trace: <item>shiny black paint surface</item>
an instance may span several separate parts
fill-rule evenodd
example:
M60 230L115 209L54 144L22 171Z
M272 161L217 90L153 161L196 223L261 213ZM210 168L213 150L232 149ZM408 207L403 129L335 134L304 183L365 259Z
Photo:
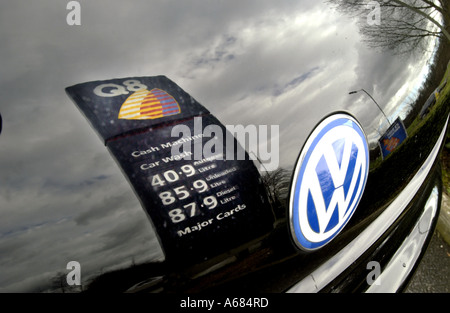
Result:
M405 55L370 49L363 43L356 22L321 1L280 1L275 8L272 1L247 1L238 7L221 2L205 4L198 1L155 2L151 5L138 1L132 5L124 4L113 20L100 3L83 4L86 13L81 28L56 27L50 22L65 17L64 9L49 10L47 18L33 18L33 6L23 9L17 4L2 4L0 25L13 24L2 33L8 45L0 50L4 59L11 60L3 70L1 88L4 100L0 107L3 120L0 147L2 186L0 193L0 291L133 291L148 290L173 292L214 290L215 286L228 290L238 286L262 291L283 292L348 243L383 211L408 182L429 154L449 114L448 100L437 103L424 118L419 115L421 105L440 82L443 70L434 67L436 86L419 91L429 63L447 64L442 58L432 59L434 46L425 52ZM280 125L280 159L278 171L261 173L276 218L273 231L263 240L188 268L168 266L154 230L130 186L103 145L63 91L66 87L88 81L135 76L152 76L161 74L169 76L225 125ZM288 198L293 169L304 142L314 128L325 116L338 111L350 112L363 126L370 146L370 173L363 199L347 227L328 247L313 253L300 252L292 244L288 227ZM408 132L408 138L385 160L381 156L378 140L388 126L385 115L390 122L400 115ZM79 261L82 271L82 287L70 287L65 282L68 261ZM382 108L382 113L364 93L348 94L362 88L366 89ZM419 102L408 114L408 103L409 97ZM30 23L13 22L28 19ZM130 21L129 13L137 17Z
M440 162L437 161L432 170L429 176L418 194L402 215L377 242L372 249L368 250L360 260L337 278L320 292L363 292L368 288L367 279L368 274L367 265L374 260L380 264L381 269L385 268L391 257L411 231L422 212L428 197L436 186L439 191L439 196L442 189L442 182ZM421 253L425 253L426 247L431 239L432 232L427 238L427 242ZM400 293L406 286L408 280L398 290ZM437 217L433 222L433 230L437 221ZM439 197L439 204L441 200Z

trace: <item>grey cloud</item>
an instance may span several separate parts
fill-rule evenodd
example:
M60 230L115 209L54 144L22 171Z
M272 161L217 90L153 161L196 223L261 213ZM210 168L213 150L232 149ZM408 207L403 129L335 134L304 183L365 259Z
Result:
M85 225L89 224L93 220L95 220L107 217L119 210L126 208L130 205L130 202L134 204L134 200L129 198L129 193L123 193L116 195L107 196L100 202L96 203L92 206L88 207L88 209L84 210L78 215L74 219L75 223L79 225Z
M275 97L280 95L287 91L295 88L309 78L315 74L315 72L319 70L319 67L315 67L305 73L301 74L300 76L296 77L283 86L279 87L276 87L273 93Z

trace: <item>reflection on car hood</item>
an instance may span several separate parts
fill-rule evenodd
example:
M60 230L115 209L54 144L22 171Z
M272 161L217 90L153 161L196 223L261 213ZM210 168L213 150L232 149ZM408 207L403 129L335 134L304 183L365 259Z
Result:
M101 274L135 265L164 261L164 255L153 227L130 186L104 146L66 94L65 87L85 82L127 77L164 75L179 85L225 125L279 125L279 167L291 172L305 141L315 125L332 112L343 111L351 113L364 128L370 149L377 149L379 138L398 117L404 119L426 76L437 45L431 40L427 52L400 56L363 45L357 22L321 1L251 1L237 3L222 1L206 4L202 1L165 1L106 2L82 2L81 26L70 26L65 23L66 7L49 1L42 1L25 4L19 1L1 3L0 15L2 45L0 55L3 61L0 89L3 99L0 110L3 120L0 147L2 186L0 193L0 291L50 291L59 289L67 274L67 263L74 260L82 264L82 281L89 281ZM363 89L375 99L382 111L362 92L350 95L350 91Z

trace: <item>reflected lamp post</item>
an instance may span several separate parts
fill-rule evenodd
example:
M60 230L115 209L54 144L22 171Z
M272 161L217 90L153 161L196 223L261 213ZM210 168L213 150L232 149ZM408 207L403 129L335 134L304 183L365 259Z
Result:
M389 125L391 125L390 121L389 120L384 112L379 105L375 100L368 92L363 89L358 90L349 92L350 96L351 94L355 94L361 91L365 92L372 100L377 106L388 122Z

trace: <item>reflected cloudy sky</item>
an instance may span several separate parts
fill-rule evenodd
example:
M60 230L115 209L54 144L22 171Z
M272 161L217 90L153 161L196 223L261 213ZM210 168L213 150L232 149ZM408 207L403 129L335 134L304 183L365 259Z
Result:
M166 75L193 96L225 124L280 125L280 166L292 166L306 137L317 122L331 112L345 108L358 118L374 141L377 130L383 122L381 112L362 94L349 96L348 91L364 88L383 106L387 115L399 114L396 108L421 82L411 77L419 77L426 63L408 56L398 57L361 46L356 24L348 17L341 15L320 1L312 0L197 1L81 1L81 26L66 25L66 1L47 0L31 1L3 1L0 5L0 56L2 63L0 70L0 111L4 123L0 141L0 291L15 290L41 290L36 286L60 273L67 273L65 266L71 260L79 261L86 276L115 267L163 258L160 250L155 250L157 240L146 217L128 183L95 133L65 93L65 87L88 81L135 76ZM363 102L364 109L357 108Z

